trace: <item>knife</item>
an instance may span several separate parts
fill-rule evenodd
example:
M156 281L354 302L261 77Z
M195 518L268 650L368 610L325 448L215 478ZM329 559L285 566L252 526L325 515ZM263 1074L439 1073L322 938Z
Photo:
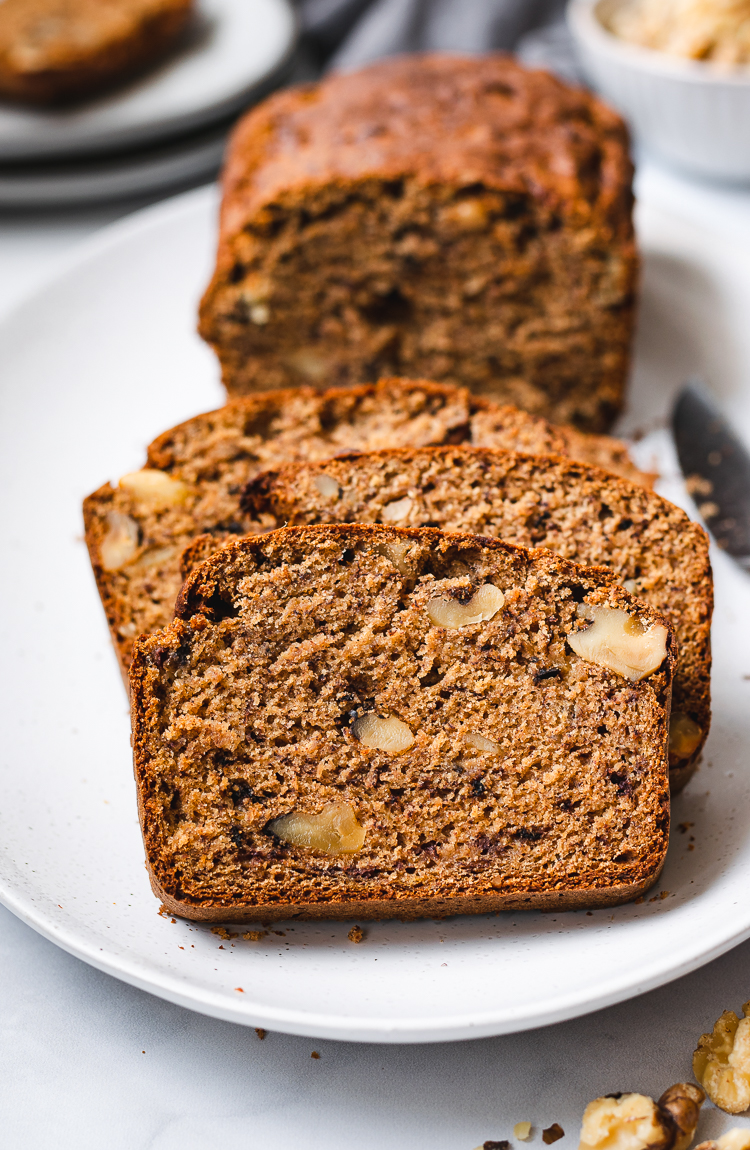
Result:
M672 429L678 457L687 488L718 546L735 558L744 567L750 571L750 455L719 410L707 390L699 382L691 381L683 387L677 398L672 415Z

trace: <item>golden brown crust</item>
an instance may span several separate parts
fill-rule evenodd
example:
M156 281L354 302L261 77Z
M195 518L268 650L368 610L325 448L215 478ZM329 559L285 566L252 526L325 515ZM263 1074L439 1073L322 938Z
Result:
M625 125L615 114L584 90L571 88L545 73L526 70L508 56L429 55L388 58L355 73L330 76L318 85L277 93L247 115L235 131L227 158L216 270L201 307L201 332L219 354L226 386L232 395L301 383L342 386L391 373L439 379L589 430L605 430L619 410L628 362L638 264L632 225L632 173Z
M674 759L670 779L675 794L688 781L700 756L710 725L711 622L713 607L713 584L706 531L679 508L652 492L595 467L559 458L492 451L462 445L375 452L345 456L319 463L298 463L258 476L247 497L257 513L266 512L287 525L338 522L392 522L411 527L430 525L453 531L468 531L526 546L546 547L580 564L606 564L621 582L634 581L630 588L671 620L681 649L674 685L673 709L699 725L701 736L686 758ZM212 545L205 539L198 550L183 557L184 569L206 557ZM336 498L317 486L323 474L333 482Z
M135 636L167 626L181 582L180 555L196 536L209 532L217 544L239 534L270 529L278 524L272 519L258 521L243 508L242 495L248 483L261 471L298 459L322 459L349 450L467 441L528 451L567 451L569 431L508 405L501 406L469 395L468 391L418 380L387 379L379 383L321 393L309 388L270 392L232 401L219 410L195 417L162 434L148 447L147 466L183 481L192 493L189 500L174 509L142 514L134 505L131 497L119 487L105 484L84 501L86 539L96 580L125 678ZM131 560L118 570L104 570L100 551L113 513L130 518L139 540ZM595 439L607 446L613 469L623 471L638 481L639 475L618 439ZM588 437L577 434L570 449L580 453Z
M155 890L173 913L217 922L286 917L408 917L505 909L613 905L648 889L661 871L668 840L667 724L676 645L665 619L624 591L604 568L582 568L551 554L469 535L357 525L284 529L227 545L194 571L183 586L175 620L166 630L137 642L131 677L134 761L144 839ZM625 610L647 627L664 626L667 656L655 673L634 683L573 653L566 636L581 626L576 604L581 601ZM366 835L352 855L325 854L280 840L268 822L294 810L317 813L332 801L349 803ZM489 581L505 598L491 620L449 631L431 623L427 605L445 594L463 603ZM359 742L353 717L368 712L396 716L415 734L413 744L397 755Z
M175 42L187 23L193 8L193 0L4 0L0 6L0 93L7 97L36 104L52 104L96 93L136 73L162 57Z

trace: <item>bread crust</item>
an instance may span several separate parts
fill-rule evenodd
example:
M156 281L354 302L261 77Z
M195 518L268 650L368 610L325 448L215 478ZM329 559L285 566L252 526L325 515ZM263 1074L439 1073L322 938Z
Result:
M414 575L403 575L414 601L433 592L418 574L429 567L436 580L468 563L478 578L526 588L517 601L547 611L553 598L572 620L570 593L636 614L646 625L669 625L648 606L624 592L604 568L581 568L553 555L471 535L357 525L284 529L228 545L190 574L180 595L175 621L164 631L138 642L131 672L134 762L140 816L154 891L170 912L195 920L237 922L289 918L407 918L508 909L552 909L614 905L646 892L661 872L668 841L667 723L677 644L669 631L666 660L650 678L627 685L619 676L573 657L569 683L577 704L569 751L558 752L553 775L527 793L515 783L500 804L512 826L511 847L484 848L493 833L482 815L471 816L469 840L480 845L426 867L419 848L394 846L396 829L422 827L432 835L434 803L419 799L409 815L397 814L410 799L413 763L435 753L429 788L449 785L448 749L436 750L433 736L395 761L374 750L367 761L377 773L397 771L393 784L401 788L384 807L355 768L360 745L345 735L344 776L329 775L312 743L304 743L289 775L283 747L273 756L273 770L285 772L277 798L244 800L257 780L265 733L247 710L257 733L223 751L183 741L180 730L228 744L216 724L224 713L230 732L237 727L223 707L245 707L240 663L232 673L231 694L212 694L198 710L178 703L206 671L217 685L230 667L217 652L238 649L248 621L259 652L281 624L264 587L277 586L291 596L283 617L289 619L297 591L314 599L337 554L356 556L341 587L357 588L353 601L362 618L381 617L377 587L397 577L378 547L406 543ZM319 809L331 788L357 806L371 842L349 870L339 860L276 842L245 829L296 806ZM538 754L546 755L541 711L507 729L502 770L491 787L486 775L488 802L518 756L525 729L535 729ZM609 758L607 735L583 736L586 722L601 722L599 711L586 711L600 697L610 724L623 723L611 737L618 761ZM549 798L572 770L584 805L579 816ZM257 655L241 664L269 684L280 654ZM419 695L425 728L439 712L438 727L448 730L451 702L436 710ZM545 713L567 699L569 688L560 680L556 695L534 696ZM589 792L603 819L600 830L586 831ZM465 830L469 807L463 805L440 824ZM403 694L414 685L409 677L383 663L386 684L394 674ZM498 651L503 640L486 625L481 649ZM491 698L515 705L518 686ZM547 616L553 642L565 642L565 635ZM307 721L315 723L314 706L299 700ZM188 714L210 718L202 734ZM562 849L572 834L588 846ZM335 634L334 610L329 610L326 634ZM360 673L369 659L364 648L354 671ZM583 738L589 748L581 761L576 740ZM475 705L462 694L459 715ZM622 768L621 756L633 753L632 767ZM270 702L261 709L268 724L274 706ZM527 658L518 651L508 669ZM590 751L602 754L586 768ZM543 822L548 830L523 830ZM486 793L473 781L471 794Z
M157 61L170 49L186 26L194 7L193 0L3 0L0 10L0 94L11 99L40 105L55 104L95 94L141 71Z
M390 373L435 378L591 431L607 430L620 409L631 342L638 263L632 224L632 172L625 123L592 95L497 53L476 57L427 54L392 58L311 86L276 93L242 119L231 141L223 178L223 198L216 269L201 306L200 333L216 349L230 395L303 383L344 386Z

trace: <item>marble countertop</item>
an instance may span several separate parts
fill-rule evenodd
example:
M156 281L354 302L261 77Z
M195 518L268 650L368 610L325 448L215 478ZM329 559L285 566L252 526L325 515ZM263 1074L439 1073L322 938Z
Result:
M587 1102L601 1093L636 1090L656 1096L674 1082L691 1076L691 1054L698 1037L726 1008L737 1010L750 995L750 941L689 976L631 1001L563 1024L506 1037L448 1044L397 1046L340 1043L269 1033L262 1042L254 1031L184 1010L117 981L62 952L0 907L0 1027L0 1144L8 1150L47 1146L62 1150L201 1150L210 1145L315 1150L471 1150L487 1140L511 1139L515 1122L529 1120L535 1128L530 1146L542 1147L541 1129L556 1122L566 1131L559 1150L577 1146L581 1115ZM131 204L66 215L0 215L0 315L62 266L80 240L133 208ZM691 186L646 164L639 173L639 184L667 201L679 181L681 211L702 210L708 197L719 209L723 228L750 250L750 191ZM734 1119L705 1106L698 1138L712 1137L750 1118Z

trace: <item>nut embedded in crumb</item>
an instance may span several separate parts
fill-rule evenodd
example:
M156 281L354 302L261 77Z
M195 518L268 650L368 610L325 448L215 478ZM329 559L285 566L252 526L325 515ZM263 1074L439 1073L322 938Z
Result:
M415 742L414 737L409 727L395 716L382 717L373 712L367 712L352 723L351 730L352 734L360 743L372 749L381 750L396 754L403 752Z
M545 1144L549 1145L564 1137L564 1131L558 1123L553 1123L551 1126L543 1130L542 1135L542 1139Z
M323 498L331 500L338 500L341 493L340 487L337 481L332 477L324 473L322 473L314 477L314 484L319 493Z
M476 732L468 732L464 737L464 741L475 748L485 753L496 754L501 750L500 744L497 743Z
M531 1136L532 1124L526 1121L522 1121L515 1124L513 1128L513 1134L516 1139L523 1141L529 1140Z
M384 523L388 523L397 524L405 521L408 517L413 507L413 500L408 496L399 500L393 501L382 508L381 514L381 518Z
M99 554L101 565L105 570L111 572L119 570L132 560L138 548L139 542L139 526L130 516L115 510L111 510L106 517L107 527L107 532L100 545Z
M270 310L266 303L257 303L250 308L249 315L251 322L256 325L262 326L269 322L270 318Z
M354 853L362 848L367 833L357 821L355 813L349 803L337 802L328 805L317 815L296 811L272 820L267 825L267 829L282 841L294 846L316 850L329 855Z
M457 599L446 596L437 597L427 604L427 612L433 624L446 629L456 629L473 624L491 620L504 604L505 597L502 591L491 584L485 584L477 590L468 602L462 603Z
M734 1114L740 1113L750 1108L750 1001L742 1006L744 1018L740 1019L733 1011L725 1011L716 1022L712 1032L701 1035L693 1059L693 1072L714 1104L726 1112Z
M355 925L350 930L347 936L350 941L354 943L361 943L364 937L364 934L362 930L359 926Z
M659 668L666 657L667 630L662 624L655 624L645 627L639 620L622 609L584 603L579 605L577 611L579 617L592 621L592 627L570 633L567 641L572 650L583 659L607 667L634 682L649 676Z
M185 484L160 470L147 468L141 470L123 475L119 481L119 487L130 495L138 510L142 512L155 512L178 506L185 502L191 491Z
M412 540L392 540L383 543L378 548L379 552L391 562L399 573L403 575L408 575L409 569L406 558L412 544Z
M686 714L682 712L676 711L671 713L669 731L669 749L670 761L688 758L695 752L701 740L703 732L700 726Z

